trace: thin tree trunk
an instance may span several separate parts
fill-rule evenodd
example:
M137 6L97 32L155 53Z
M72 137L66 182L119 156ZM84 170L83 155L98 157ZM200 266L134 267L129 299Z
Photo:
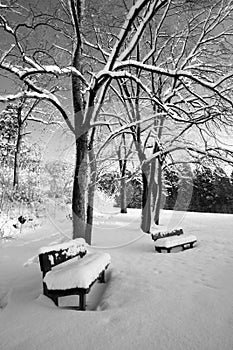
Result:
M119 156L120 172L121 172L120 189L120 202L121 208L120 212L123 213L127 213L127 197L126 184L126 180L125 178L126 174L126 170L127 160L125 159L122 160ZM120 154L119 155L120 157Z
M151 164L151 168L150 172L151 172L150 176L151 186L151 211L153 212L155 211L156 201L158 193L158 185L155 179L156 173L156 167L157 159L155 159Z
M21 139L22 139L21 135L20 130L18 132L16 145L15 149L14 160L14 164L13 181L13 188L17 188L19 185L19 156L21 145Z
M21 148L22 134L21 135L22 129L21 115L22 113L22 105L20 105L17 110L17 118L18 124L17 137L15 151L14 158L14 162L13 181L13 187L14 189L18 187L19 185L19 165L20 167L19 157Z
M156 224L158 221L161 198L162 191L161 180L161 165L159 171L159 166L156 167L157 164L160 163L158 159L154 159L150 164L146 164L146 166L142 167L143 175L142 173L143 179L143 183L142 214L142 218L141 227L144 232L149 233L151 228L152 216ZM153 153L159 152L159 146L157 142L155 142ZM156 174L159 181L155 182Z
M123 140L124 152L124 157L122 157L121 152L121 144L119 147L118 152L117 150L119 166L120 170L120 177L121 175L120 182L120 212L123 213L127 213L127 201L126 182L125 177L126 173L127 159L126 160L125 149L126 145L124 133L122 139Z
M148 233L150 232L151 222L151 197L150 178L150 165L147 164L142 166L142 179L143 183L142 202L142 207L141 224L141 228L143 232Z
M121 213L127 213L127 200L126 185L126 181L125 177L121 177L120 184L120 201L121 209Z
M85 231L86 241L91 246L92 232L94 216L94 199L96 183L96 175L97 177L96 167L95 154L94 155L93 145L90 145L88 154L89 158L90 170L90 181L88 186L87 207L86 229Z
M159 159L157 163L157 195L155 203L154 216L154 223L157 225L159 225L160 210L162 195L162 164Z

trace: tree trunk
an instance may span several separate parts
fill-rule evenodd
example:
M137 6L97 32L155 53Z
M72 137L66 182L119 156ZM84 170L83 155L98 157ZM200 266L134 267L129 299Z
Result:
M158 158L157 165L157 195L155 199L154 216L154 222L156 225L160 225L159 224L160 208L161 204L162 194L162 164Z
M152 193L150 183L151 185L150 176L150 165L146 164L147 165L143 164L142 169L143 193L142 191L142 207L141 224L141 228L143 232L148 233L150 232L151 222L151 195Z
M127 213L127 198L126 185L126 181L125 177L126 173L127 160L124 154L124 157L122 157L121 152L121 147L120 145L117 154L118 154L118 158L120 173L121 178L120 179L120 212L123 213ZM123 148L125 153L125 148L126 146L124 134L123 133L123 137L124 147Z
M142 215L141 228L145 233L149 233L151 228L151 221L153 216L155 223L159 221L158 220L162 190L161 183L161 166L160 169L160 175L159 174L159 166L155 167L160 161L156 158L150 163L142 166L143 189L142 208ZM153 153L156 153L159 149L158 143L155 142ZM156 182L156 175L160 177L160 180Z
M121 213L127 213L127 200L126 185L126 181L125 177L121 177L120 184L120 201L121 209Z
M74 73L72 76L72 91L74 115L74 122L76 142L76 159L73 189L72 205L73 215L73 238L81 237L85 239L86 219L86 197L87 175L87 163L88 141L88 131L83 129L84 115L84 104L83 97L81 92L82 88L82 84L79 78ZM83 1L81 0L76 1L72 0L70 3L75 28L74 49L72 66L81 72L82 72L81 60L82 56L82 43L81 36L82 14Z
M95 193L96 177L96 164L94 151L92 147L91 147L88 152L90 168L90 178L88 186L87 205L87 211L86 228L85 232L86 242L90 245L91 245L92 233L93 222L94 218L93 213L94 215L94 197Z
M73 189L72 207L73 215L73 238L81 237L85 239L86 219L85 210L86 212L86 197L87 175L87 132L82 135L76 139L76 161L74 178Z
M17 137L15 151L14 158L14 162L13 181L13 188L16 189L19 185L19 164L20 166L19 158L20 154L22 137L21 132L22 125L21 122L21 118L22 106L20 106L17 111L18 116L18 124Z

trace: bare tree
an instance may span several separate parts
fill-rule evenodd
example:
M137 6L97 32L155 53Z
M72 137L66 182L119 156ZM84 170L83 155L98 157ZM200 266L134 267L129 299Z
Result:
M6 14L1 16L1 28L12 38L12 42L3 53L1 59L1 69L8 72L17 77L28 86L28 91L11 94L1 98L3 102L23 96L44 99L51 102L60 112L68 126L74 133L76 140L76 161L73 196L73 209L74 237L85 237L85 214L86 168L88 144L88 130L96 125L98 114L111 81L129 75L126 71L120 73L115 70L115 66L122 54L126 58L134 48L134 41L140 40L144 27L139 26L131 41L131 45L125 48L126 40L131 31L131 26L141 11L145 12L144 26L151 19L154 13L164 6L167 1L155 1L151 3L145 1L138 1L129 12L124 24L119 31L118 39L113 38L113 46L106 52L97 44L92 45L85 40L86 45L104 56L103 68L87 80L82 71L82 61L84 57L82 50L83 44L83 1L69 0L69 8L62 3L55 11L55 16L45 15L36 16L31 13L29 17L30 24L18 24L12 25ZM33 31L46 26L62 35L66 38L73 39L71 44L72 52L63 47L63 51L70 51L66 54L71 56L70 66L61 67L55 62L49 51L45 51L45 46L34 51L26 50L23 44L22 32ZM74 127L69 119L68 115L55 94L42 86L41 78L44 74L49 75L65 76L72 75L72 90L74 114ZM58 14L62 7L63 14L63 30L61 30L61 21ZM67 24L67 31L64 30L64 24ZM69 29L72 33L69 37Z
M85 237L86 219L86 200L85 196L87 175L88 147L91 130L104 124L98 117L110 87L116 89L128 99L126 88L130 84L133 88L130 98L134 100L135 119L125 121L123 126L108 136L106 143L125 131L133 128L140 140L136 142L138 152L141 162L147 188L145 199L150 208L152 203L148 199L151 194L150 179L156 171L160 174L164 159L172 158L175 153L182 150L191 156L206 156L225 161L231 161L231 152L227 149L206 142L207 137L201 137L206 133L215 133L216 127L222 125L228 128L232 123L231 116L233 105L231 91L233 68L228 61L231 54L232 22L233 3L231 0L215 1L207 7L191 8L186 6L186 1L170 0L139 0L127 10L127 14L119 29L113 28L103 34L95 25L85 29L84 3L80 0L69 0L69 7L63 1L59 2L59 6L53 10L53 14L45 14L26 10L28 20L26 24L13 23L8 13L9 9L4 9L0 19L1 31L13 40L5 48L0 61L1 72L7 72L25 83L28 88L25 92L16 92L1 97L0 101L7 101L21 97L46 99L60 112L67 125L74 134L76 141L76 160L73 195L73 209L74 237ZM71 87L74 123L70 120L68 111L62 104L58 94L43 86L43 75L52 76L51 85L66 82L67 77L71 76ZM26 37L26 33L37 34L41 40L39 48L34 49ZM139 106L144 99L151 103L151 113L146 116L139 112ZM142 144L153 137L156 141L153 146L153 153L150 157L143 149ZM202 144L199 148L196 142L191 142L189 131L194 128L198 130ZM175 133L163 139L157 134L168 127L177 128ZM140 125L151 122L151 133L146 125L148 137L144 137ZM44 27L49 29L50 35L40 36ZM61 59L54 60L55 54L62 52ZM162 85L162 91L158 92L160 81ZM157 200L161 192L158 190Z
M42 124L48 126L62 126L62 122L61 122L50 112L46 106L43 106L44 110L43 113L40 108L39 109L40 99L30 100L25 97L21 97L16 103L8 105L1 113L3 121L6 114L14 121L14 126L12 132L14 140L13 144L11 146L14 150L14 159L12 164L13 172L13 189L17 188L19 185L20 159L21 153L23 150L23 142L26 136L32 133L27 128L28 124L34 125L38 124ZM46 115L46 119L44 119L44 112Z
M232 66L229 60L232 54L232 47L231 43L233 31L232 20L233 1L217 1L206 4L189 5L184 1L168 1L167 6L157 13L144 32L142 38L134 48L127 59L117 63L116 70L127 69L128 77L121 81L115 91L126 107L128 117L123 126L107 137L106 143L125 132L131 130L142 168L143 183L144 187L143 195L142 230L149 233L152 218L158 225L162 185L162 168L177 162L201 162L207 159L217 162L223 162L232 164L232 149L224 143L223 133L228 133L230 139L233 124L232 117ZM151 102L151 107L146 106L146 113L142 107L146 100ZM148 148L152 150L152 154L148 153ZM133 79L128 78L133 75Z

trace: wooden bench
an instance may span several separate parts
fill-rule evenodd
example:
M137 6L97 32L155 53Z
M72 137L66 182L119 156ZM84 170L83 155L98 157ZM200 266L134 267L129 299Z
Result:
M183 250L187 248L193 248L194 243L198 242L196 236L192 235L179 235L177 236L173 236L157 239L155 243L155 250L161 253L163 249L164 250L165 250L169 253L170 253L172 248L178 247L182 247L184 249Z
M58 306L58 298L71 295L79 295L79 310L86 310L86 296L89 292L92 286L96 281L105 282L105 272L110 263L110 255L107 253L96 253L88 252L86 242L82 239L78 239L48 247L44 247L40 249L39 256L40 265L43 277L43 294L53 300L56 306Z

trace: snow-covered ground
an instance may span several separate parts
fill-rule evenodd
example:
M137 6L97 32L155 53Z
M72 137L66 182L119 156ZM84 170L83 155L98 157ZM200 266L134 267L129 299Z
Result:
M182 226L185 233L197 235L198 243L195 248L168 254L154 252L154 243L149 235L142 234L139 229L140 211L131 209L128 214L118 214L117 210L107 213L97 213L94 230L92 250L96 250L110 253L112 261L107 275L107 284L94 284L91 294L87 298L88 303L87 312L75 311L67 306L77 304L77 297L64 298L61 302L62 308L57 308L50 299L42 295L41 273L37 263L29 264L31 258L37 254L40 248L64 239L63 235L69 235L71 223L67 220L55 219L34 230L24 230L17 236L9 240L4 239L0 243L0 350L68 349L81 350L118 349L125 350L129 349L186 350L233 350L233 215L188 213L162 211L161 224L169 227Z

